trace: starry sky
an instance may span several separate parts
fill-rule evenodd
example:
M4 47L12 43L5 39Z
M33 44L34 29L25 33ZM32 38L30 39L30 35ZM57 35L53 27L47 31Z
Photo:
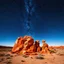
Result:
M34 39L35 40L40 40L40 45L42 44L42 40L46 40L46 42L50 45L64 45L64 1L62 0L33 0L34 10L32 14L30 24L31 22L31 35ZM27 17L26 13L27 14L25 7L25 1L23 0L0 0L0 45L4 45L13 46L15 41L17 38L18 37L26 35L28 35L26 29L25 22Z

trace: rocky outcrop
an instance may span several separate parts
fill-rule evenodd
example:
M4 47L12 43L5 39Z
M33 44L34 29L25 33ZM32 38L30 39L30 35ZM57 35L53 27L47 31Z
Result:
M42 39L43 46L42 44L42 49L41 53L46 54L50 54L49 47L49 46L44 39L43 41Z
M20 53L24 54L29 53L36 52L36 49L34 43L34 39L30 36L23 36L25 37L21 37L17 38L17 39L12 49L12 53Z
M14 53L18 53L21 49L22 50L24 46L24 41L22 37L18 37L12 49L13 54Z
M34 39L30 36L25 36L23 37L18 37L12 49L12 53L27 54L33 54L31 53L35 54L35 52L48 53L50 53L49 50L47 42L46 44L45 41L41 41L43 42L43 45L41 49L39 40L36 40L34 43Z
M40 52L41 50L41 49L40 45L39 40L36 40L35 42L36 52Z
M24 49L23 47L22 53L24 54L30 52L28 53L33 52L35 51L32 49L34 49L33 45L34 43L34 39L30 36L24 36L24 41L25 39L24 45Z

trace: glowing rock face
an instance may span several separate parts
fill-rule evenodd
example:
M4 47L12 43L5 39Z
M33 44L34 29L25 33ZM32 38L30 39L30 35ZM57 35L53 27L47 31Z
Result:
M34 39L30 36L25 36L23 37L19 37L16 41L12 49L12 53L25 54L32 54L33 53L34 54L36 52L46 53L50 53L49 50L48 44L46 43L44 42L46 41L42 41L43 43L42 49L40 46L39 40L36 40L34 43Z
M24 41L25 39L23 51L22 52L26 53L32 51L30 49L31 47L34 43L34 41L32 37L28 36L24 36Z
M15 43L12 49L12 52L15 53L20 53L20 52L24 53L34 51L33 49L34 49L33 43L34 45L34 39L30 36L24 36L23 38L21 37L18 38Z
M49 47L47 43L46 44L44 40L43 39L42 44L43 42L42 51L40 52L50 54Z
M39 45L39 41L35 41L35 45L34 42L33 38L29 37L31 38L27 38L27 39L24 43L24 49L26 52L24 53L32 53L39 52L41 49Z
M18 38L15 43L12 49L13 54L14 53L19 52L20 49L23 49L24 43L23 38L22 37L18 37Z
M34 42L33 38L29 36L25 36L24 39L25 39L24 46L25 51L26 50L30 48L30 46L32 46Z

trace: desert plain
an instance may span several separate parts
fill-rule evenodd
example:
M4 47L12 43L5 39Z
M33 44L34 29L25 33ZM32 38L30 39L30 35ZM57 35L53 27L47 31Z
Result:
M11 51L12 47L2 46L0 46L0 64L64 64L64 46L53 47L55 50L51 52L53 53L49 54L43 54L37 53L37 55L28 55L30 56L26 55L20 55L11 53Z

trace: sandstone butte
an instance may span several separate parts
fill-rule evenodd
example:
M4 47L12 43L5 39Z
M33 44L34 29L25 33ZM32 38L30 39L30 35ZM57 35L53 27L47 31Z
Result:
M45 54L50 54L49 47L49 45L44 41L46 40L42 40L43 45L41 46L43 47L40 47L40 43L39 40L34 41L34 39L30 36L26 36L22 37L19 37L17 38L15 43L12 49L12 53L23 54L27 54L28 55L33 54L31 55L35 54L34 55L38 53Z

